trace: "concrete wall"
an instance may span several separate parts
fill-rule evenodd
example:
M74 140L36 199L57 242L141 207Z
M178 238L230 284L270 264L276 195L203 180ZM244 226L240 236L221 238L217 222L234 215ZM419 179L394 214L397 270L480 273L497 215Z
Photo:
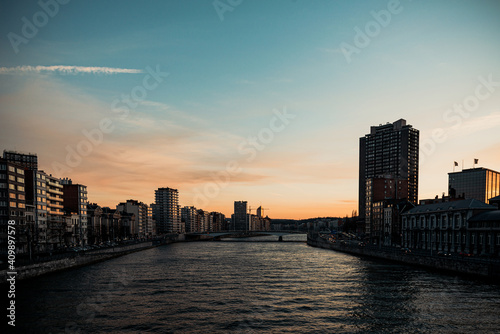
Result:
M75 254L66 258L45 262L16 267L16 280L28 279L42 275L55 272L87 265L107 260L112 258L122 256L134 252L143 250L162 245L184 240L184 235L178 235L178 236L155 242L151 241L127 245L89 251L79 254ZM8 277L7 272L11 272L8 270L2 270L0 273L0 283L4 283Z
M375 249L371 249L361 246L357 246L337 243L333 244L322 238L316 235L312 236L308 235L308 245L338 251L355 255L364 256L393 261L410 265L415 265L433 269L448 271L463 274L477 276L484 278L500 280L500 262L487 261L476 259L460 259L447 257L429 256L422 256L413 254L409 254L399 251L386 251Z

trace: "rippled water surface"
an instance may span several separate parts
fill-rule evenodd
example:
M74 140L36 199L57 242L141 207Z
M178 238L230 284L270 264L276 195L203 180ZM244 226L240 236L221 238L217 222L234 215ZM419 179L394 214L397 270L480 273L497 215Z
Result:
M199 242L174 244L144 251L90 266L19 283L17 298L17 329L23 332L58 333L185 333L189 332L210 333L228 332L257 333L436 333L488 332L495 333L500 331L500 286L425 271L395 264L369 260L327 250L309 247L304 243L280 242L249 242L226 241L222 242Z

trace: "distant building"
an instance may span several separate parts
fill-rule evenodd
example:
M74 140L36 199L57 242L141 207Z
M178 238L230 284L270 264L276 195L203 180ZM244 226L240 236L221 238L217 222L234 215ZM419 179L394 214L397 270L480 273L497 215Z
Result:
M372 243L382 243L386 244L388 239L387 232L387 223L383 224L384 219L386 220L393 216L393 212L388 216L386 211L384 218L384 211L390 210L392 212L395 204L402 202L400 201L408 202L408 180L398 178L390 174L366 179L366 201L365 226L369 227L369 235ZM392 224L391 221L391 236L394 231L400 231L400 227ZM395 241L392 236L389 240ZM399 223L402 223L399 218ZM394 221L395 224L398 222Z
M234 230L243 231L248 231L249 227L249 223L247 215L247 201L235 201L234 204L234 213L233 228Z
M148 208L147 221L147 223L145 231L144 231L146 239L147 238L151 238L156 235L156 230L155 223L153 217L153 213L152 208L150 205Z
M0 252L7 255L7 240L8 220L15 220L17 241L16 245L18 253L24 253L28 252L28 237L34 234L34 226L26 225L26 191L25 170L23 166L0 157ZM22 237L22 242L18 242L21 235Z
M387 198L402 199L407 195L407 200L416 205L418 200L418 170L419 148L419 131L411 126L406 124L406 120L401 119L393 123L371 127L370 133L360 138L359 165L359 217L365 219L365 230L366 234L371 234L371 217L375 194L380 191L376 187L379 180L392 180L393 189L382 188L389 192ZM397 196L395 190L399 190Z
M211 226L211 231L215 232L222 231L226 230L225 221L226 220L225 215L219 212L211 212L210 214L212 219Z
M77 213L68 211L66 211L64 217L64 246L68 247L78 245L83 245L82 240L80 217Z
M20 153L20 152L4 150L3 153L3 158L7 160L8 161L12 162L34 171L38 170L38 159L36 154L28 153Z
M104 241L102 236L103 234L103 223L102 219L103 211L101 207L95 203L88 203L87 206L87 210L88 222L87 226L88 234L88 243L92 245L96 244L100 244Z
M26 170L26 202L34 207L35 229L36 229L34 237L35 247L35 252L44 252L49 250L47 243L47 219L48 215L47 202L47 179L49 175L40 170L36 171L30 171Z
M198 231L196 232L206 232L210 231L210 223L211 219L210 212L201 209L197 209L197 223Z
M32 215L33 221L29 224L32 225L30 232L31 251L35 253L48 251L52 248L47 245L47 220L48 214L47 209L46 186L46 174L42 171L38 171L38 158L36 154L30 153L22 153L14 151L10 151L4 150L3 155L5 159L21 166L25 171L25 185L26 205L33 205L33 211L30 211L30 218Z
M87 245L87 225L88 221L87 216L87 203L88 197L87 186L79 184L73 184L72 179L64 178L60 180L63 187L63 205L65 210L68 215L76 214L78 217L78 225L76 233L76 244L82 246ZM72 221L75 221L74 217Z
M459 172L452 172L448 173L449 177L448 188L449 186L449 197L461 197L467 199L473 198L485 203L488 203L489 199L500 195L500 173L486 168L473 168L471 169L466 169Z
M438 204L436 203L450 202L457 201L465 199L466 198L461 197L457 197L445 196L443 192L442 198L437 195L433 198L427 199L423 199L419 200L419 205Z
M185 223L185 231L188 233L199 232L200 230L199 225L198 227L197 209L193 206L186 206L181 209L181 220L184 225Z
M134 238L143 238L147 235L148 225L148 206L144 203L136 200L130 199L125 202L119 203L116 208L116 209L122 213L127 213L134 214L135 218L134 222L130 227L129 234Z
M404 200L398 199L385 199L385 200L374 202L373 206L372 229L371 238L373 243L386 246L396 246L401 245L402 214L410 210L416 206L405 199Z
M132 230L133 232L135 228L138 225L136 219L137 216L133 213L127 212L123 212L118 210L116 211L120 214L120 218L119 229L117 234L117 240L129 240L135 238L137 238L137 234L132 234Z
M102 242L114 242L126 238L127 236L123 234L122 223L122 214L117 210L112 209L108 207L103 207L101 216L102 220L102 224L101 235Z
M153 208L153 218L156 222L157 234L173 233L184 233L184 228L181 223L181 216L179 203L178 190L166 187L168 188L158 188L155 192L155 204Z
M478 214L469 219L468 224L468 231L470 235L470 243L469 252L486 255L500 256L500 210L496 210L492 211L489 211Z
M63 216L64 214L63 207L63 186L60 179L52 176L53 175L46 175L46 187L47 209L47 246L48 250L53 250L64 247L65 221ZM43 189L41 189L41 190L43 194Z
M466 199L461 201L445 202L419 206L414 208L403 214L403 247L427 250L449 252L477 252L477 241L474 237L469 222L474 221L479 222L488 217L480 216L474 220L471 219L479 214L496 210L496 207L484 203L475 199Z

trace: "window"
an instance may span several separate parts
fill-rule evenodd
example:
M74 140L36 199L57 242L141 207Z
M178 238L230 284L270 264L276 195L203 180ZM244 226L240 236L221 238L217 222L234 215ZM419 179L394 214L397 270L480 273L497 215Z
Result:
M16 181L16 177L13 175L9 175L9 180L15 182Z
M24 183L24 178L18 177L17 178L17 182L22 183Z
M24 170L22 169L17 168L17 173L20 174L24 175Z
M14 193L9 193L9 198L14 199L16 199L16 194Z
M9 166L8 169L10 172L14 172L15 174L15 168L13 166Z
M18 186L17 188L19 191L23 191L24 192L25 191L25 187L23 186Z
M16 202L10 202L9 206L10 204L10 207L14 208L17 207Z
M25 208L25 204L23 203L19 203L18 206L20 208Z

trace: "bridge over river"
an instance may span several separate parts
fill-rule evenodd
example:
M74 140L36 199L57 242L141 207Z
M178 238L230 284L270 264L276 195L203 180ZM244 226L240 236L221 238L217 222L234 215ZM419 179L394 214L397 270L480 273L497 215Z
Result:
M306 232L291 230L280 230L278 231L231 231L203 233L186 233L185 239L189 241L227 241L250 242L306 242ZM303 235L305 240L298 240L296 237L291 240L287 240L282 237L291 235ZM277 237L273 239L269 238L257 238L260 237L267 237L269 236L273 236Z

